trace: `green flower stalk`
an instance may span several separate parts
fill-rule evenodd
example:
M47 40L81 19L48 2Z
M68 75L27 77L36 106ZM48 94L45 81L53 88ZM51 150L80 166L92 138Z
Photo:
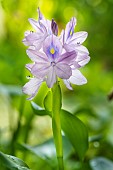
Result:
M61 128L60 113L61 108L62 104L62 97L61 92L60 85L56 83L52 89L52 125L53 131L54 141L56 148L57 159L58 159L59 170L64 170L63 159L63 152L62 139Z

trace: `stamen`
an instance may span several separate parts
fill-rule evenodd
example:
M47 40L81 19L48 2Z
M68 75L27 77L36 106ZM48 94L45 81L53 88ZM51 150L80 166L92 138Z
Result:
M77 45L80 45L80 42L77 42Z
M50 63L52 64L51 65L54 67L56 64L54 61Z

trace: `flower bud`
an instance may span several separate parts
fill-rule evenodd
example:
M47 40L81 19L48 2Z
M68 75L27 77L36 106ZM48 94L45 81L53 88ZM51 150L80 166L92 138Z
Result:
M58 34L58 26L56 22L55 23L54 19L52 19L51 26L51 27L53 34L57 36Z

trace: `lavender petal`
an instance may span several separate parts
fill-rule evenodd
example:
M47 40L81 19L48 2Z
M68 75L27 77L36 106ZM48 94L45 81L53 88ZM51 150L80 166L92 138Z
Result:
M54 82L55 84L57 79L56 78L55 68L51 66L49 69L47 76L46 82L49 88L52 88L54 84Z
M87 83L87 80L86 79L79 70L75 69L77 70L72 70L72 75L69 79L70 83L78 85L82 85Z
M61 55L56 61L57 62L68 64L72 63L75 58L76 58L77 54L75 51L70 51L72 52L67 52Z
M33 79L29 79L31 80L24 85L22 90L23 92L24 93L30 96L30 97L26 99L31 100L32 100L38 91L38 90L41 85L43 81L44 80L40 80L36 78L31 78Z
M44 78L47 74L49 70L50 66L50 64L49 63L43 64L45 63L39 63L37 64L38 63L34 64L34 65L31 70L31 72L35 77L40 78Z
M67 64L61 63L57 63L55 67L55 71L57 76L63 79L69 79L69 78L72 74L72 72L71 67Z
M48 60L47 56L43 53L32 49L29 49L25 52L27 52L27 54L32 61L39 63L40 62L47 63L48 61Z

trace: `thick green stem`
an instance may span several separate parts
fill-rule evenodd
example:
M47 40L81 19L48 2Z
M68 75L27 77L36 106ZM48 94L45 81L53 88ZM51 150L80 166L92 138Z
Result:
M63 159L63 152L62 141L61 126L60 117L60 113L62 102L61 90L59 85L57 84L55 84L52 90L52 123L53 133L54 139L56 150L57 157L58 161L59 170L64 170Z
M63 157L57 157L58 161L59 170L64 170Z
M52 124L54 139L56 148L57 156L57 157L61 158L59 157L63 157L62 141L61 128L60 124L60 120L58 116L57 118L58 114L56 117L55 114L52 118Z

